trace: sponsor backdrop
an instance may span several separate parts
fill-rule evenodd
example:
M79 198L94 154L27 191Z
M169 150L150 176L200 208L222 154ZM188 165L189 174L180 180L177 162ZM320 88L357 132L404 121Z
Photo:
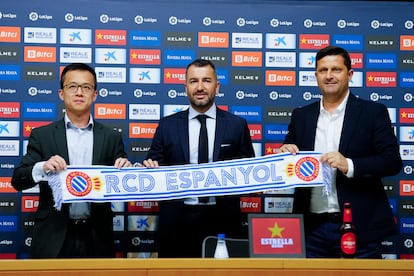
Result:
M31 130L62 117L63 107L57 95L59 74L63 67L72 62L86 62L97 70L99 96L92 112L95 118L122 132L131 161L142 161L149 147L159 118L187 108L187 100L183 85L186 65L196 57L208 58L216 64L222 87L217 97L217 105L248 120L256 155L272 154L284 139L292 109L320 99L314 75L315 52L329 44L341 46L349 50L355 71L350 90L360 97L387 105L399 141L404 167L399 175L385 180L384 189L387 191L401 234L383 242L385 258L414 258L414 182L413 177L414 143L414 31L413 2L343 1L248 1L240 3L233 1L176 1L172 4L167 1L93 1L73 0L67 5L58 5L52 0L27 1L2 1L0 8L0 220L0 258L27 258L38 200L36 188L18 193L10 185L13 170L24 153ZM157 242L154 234L157 228L158 202L129 202L113 204L117 251L119 257L142 258L157 256ZM290 213L292 208L292 190L242 198L241 207L245 213Z

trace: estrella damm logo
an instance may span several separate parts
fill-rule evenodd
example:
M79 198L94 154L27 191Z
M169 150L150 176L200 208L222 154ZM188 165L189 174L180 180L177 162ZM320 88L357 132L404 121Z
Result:
M295 173L298 178L304 181L311 181L315 179L316 179L319 174L320 168L319 162L316 158L312 157L305 157L298 160L295 166Z
M69 173L66 178L66 186L69 193L75 196L84 196L90 193L93 187L91 178L86 174L82 172L78 171L74 171Z

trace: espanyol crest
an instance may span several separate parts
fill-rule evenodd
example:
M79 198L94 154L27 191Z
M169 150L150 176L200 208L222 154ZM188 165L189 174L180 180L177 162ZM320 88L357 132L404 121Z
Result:
M90 193L93 187L91 178L86 174L82 172L78 171L73 171L68 174L66 178L66 186L69 193L75 196L84 196Z
M296 162L295 169L295 173L298 178L304 181L311 181L315 179L316 179L319 174L320 168L319 162L316 158L312 157L305 157L300 159Z

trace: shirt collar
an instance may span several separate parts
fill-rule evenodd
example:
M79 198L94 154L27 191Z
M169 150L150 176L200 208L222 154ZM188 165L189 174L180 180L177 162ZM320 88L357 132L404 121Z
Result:
M75 128L79 129L77 126L74 125L69 118L65 112L65 114L64 119L66 128L68 129L72 129ZM88 124L85 127L81 128L80 129L86 129L91 130L93 127L94 126L92 114L91 113Z
M346 96L341 103L335 110L334 113L340 113L344 112L349 96L350 92L348 91ZM324 109L323 104L322 100L323 100L322 98L320 101L320 112L328 112Z
M216 106L214 102L213 104L208 111L202 114L204 114L211 118L216 119ZM194 118L201 113L197 112L190 104L189 111L189 117L190 119L194 119Z

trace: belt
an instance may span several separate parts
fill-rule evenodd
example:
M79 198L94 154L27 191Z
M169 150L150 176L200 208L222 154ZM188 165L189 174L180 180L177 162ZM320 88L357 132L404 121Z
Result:
M79 226L88 224L89 222L89 220L87 219L70 219L69 221L71 224Z
M184 205L193 206L199 206L212 205L216 205L216 201L214 197L195 197L191 198L188 198L184 199Z
M339 223L342 221L342 217L340 213L338 212L334 213L319 213L321 214L315 213L311 213L310 215L310 219L313 220L320 222L324 222Z

